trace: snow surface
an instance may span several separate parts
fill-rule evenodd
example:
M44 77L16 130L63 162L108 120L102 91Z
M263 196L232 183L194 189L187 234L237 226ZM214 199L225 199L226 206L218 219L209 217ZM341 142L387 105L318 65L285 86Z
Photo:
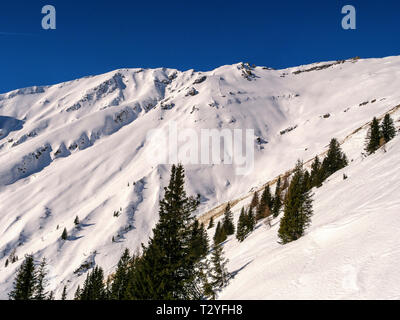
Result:
M258 67L252 69L253 76L245 78L241 64L223 66L210 72L181 71L170 69L124 69L50 86L25 88L0 95L0 298L5 299L12 286L13 277L25 254L34 253L37 260L44 256L48 259L51 279L49 289L59 296L66 283L70 298L79 283L83 282L85 270L82 265L95 262L104 268L106 273L112 273L124 248L138 249L141 242L146 242L158 217L158 203L169 177L169 165L153 165L148 158L154 151L166 147L160 143L148 143L146 136L150 129L167 127L171 120L177 121L178 128L209 129L254 129L256 137L268 143L255 144L255 169L246 176L236 175L232 165L186 165L186 187L188 194L201 194L202 202L198 214L203 213L222 203L248 194L249 190L292 168L298 157L307 160L324 151L332 136L342 140L376 116L380 116L400 103L400 57L389 57L384 59L348 60L342 63L326 62L280 70ZM237 257L239 250L250 259L256 258L253 248L270 247L277 251L266 257L268 266L276 259L278 266L289 273L289 264L296 260L295 255L284 263L276 252L287 253L294 244L282 247L275 244L276 232L256 232L241 245L229 240L226 246L232 269L240 269L247 261ZM318 255L324 233L330 233L324 220L318 221L318 210L332 211L332 224L335 220L338 203L318 201L325 187L316 193L316 213L311 230L321 230L309 252L296 248L296 255L313 257ZM347 138L344 148L350 160L359 161L365 134L363 130ZM221 297L238 298L245 292L236 288L249 269L263 266L255 260L239 272ZM277 297L284 297L286 293L302 295L301 283L277 282L271 283ZM350 194L358 206L364 206L363 197L374 190L370 185L362 184L356 190L352 189ZM5 261L15 249L20 261L5 268ZM255 289L253 298L270 297L268 288ZM381 287L368 293L389 297L393 294ZM366 295L369 288L363 286L359 291L345 292L348 297L356 297L361 290ZM310 290L303 297L321 297L321 289ZM69 234L69 240L63 243L59 237L66 226ZM397 209L394 194L385 204ZM360 228L360 242L371 232ZM80 228L75 228L73 222L77 214L81 222ZM343 219L353 216L351 211L342 211ZM369 260L353 268L368 267ZM279 133L291 127L297 128L284 134ZM393 154L391 167L398 165ZM349 286L354 287L354 278L349 278ZM336 248L332 247L323 252L327 255ZM298 73L316 67L322 69ZM338 280L343 270L336 270ZM377 243L383 252L388 249ZM354 183L350 174L348 184ZM394 219L388 226L395 227ZM357 179L364 179L360 172ZM337 232L345 232L345 226ZM340 290L335 297L342 296Z
M228 239L224 247L226 254L230 259L228 269L235 274L230 284L220 295L220 299L400 299L400 276L398 269L400 258L400 197L400 165L399 161L400 145L400 138L398 136L386 146L386 153L381 150L365 159L360 158L333 175L318 189L314 188L314 214L311 225L305 236L294 242L281 246L278 242L279 217L273 220L271 228L262 221L258 223L254 232L240 244L233 238ZM347 179L343 181L343 172L347 175ZM235 212L236 220L239 213Z

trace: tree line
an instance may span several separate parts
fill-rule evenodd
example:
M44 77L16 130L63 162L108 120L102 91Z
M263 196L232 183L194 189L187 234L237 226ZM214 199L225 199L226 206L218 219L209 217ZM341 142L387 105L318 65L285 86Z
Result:
M207 234L204 225L199 223L192 215L199 205L199 198L187 196L184 187L184 168L181 164L172 166L170 180L168 186L164 188L164 198L160 201L159 216L159 221L153 229L153 234L146 245L142 244L142 251L141 255L130 254L129 249L125 250L120 259L115 273L105 278L103 268L96 266L89 272L82 286L77 288L74 296L74 300L167 300L190 299L214 299L219 291L226 286L231 276L226 267L228 261L224 256L223 247L219 244L215 244L210 248ZM44 282L46 274L41 266L39 272L35 272L35 264L32 255L28 255L17 273L12 292L9 294L9 298L15 300L22 299L27 300L43 298L52 298L53 294L46 295L43 291L45 286ZM66 299L66 287L64 286L61 299Z
M280 243L283 244L296 240L303 236L305 231L310 224L313 211L312 206L312 197L311 190L315 187L320 187L325 180L332 174L348 165L348 161L346 155L342 152L339 142L334 137L330 142L328 152L321 163L317 155L312 162L310 172L303 167L302 161L298 160L292 173L290 183L285 177L283 183L280 176L276 183L274 195L272 195L269 183L266 185L260 197L256 191L253 196L250 204L247 209L242 207L236 227L234 226L230 204L228 203L225 209L222 221L218 222L213 239L215 244L219 244L226 240L228 236L234 234L236 229L236 239L240 242L244 241L246 238L254 229L258 220L267 218L267 223L271 226L271 220L278 217L283 207L283 217L281 218L278 233ZM214 227L213 218L211 218L208 228Z
M217 224L211 249L204 225L192 216L199 204L199 198L187 197L184 187L184 170L182 165L172 166L169 184L165 189L164 198L160 201L159 220L153 230L153 235L146 245L142 244L142 255L131 254L127 248L120 259L115 273L106 278L101 267L96 266L87 275L82 287L77 287L74 300L142 300L215 299L218 292L227 285L231 276L226 267L228 261L224 256L222 245L229 235L235 235L238 241L242 242L254 229L258 220L265 218L271 219L276 218L283 212L278 231L279 243L284 244L301 238L310 224L313 211L311 190L315 187L319 188L329 176L348 165L347 157L342 151L336 138L332 138L327 153L322 162L317 155L312 162L310 172L303 167L302 161L298 160L292 173L290 183L286 179L282 182L279 176L273 196L268 183L259 198L257 190L246 211L243 206L235 228L230 202L225 208L223 219ZM54 300L54 292L46 292L47 278L46 258L36 265L32 255L27 255L17 272L9 298L13 300ZM381 125L375 116L372 121L366 137L365 151L371 155L383 145L393 139L396 133L392 118L386 113ZM66 300L67 287L63 286L61 300ZM67 241L68 235L65 228L60 238ZM214 221L212 216L207 229L214 227ZM75 217L74 224L79 225L79 218Z

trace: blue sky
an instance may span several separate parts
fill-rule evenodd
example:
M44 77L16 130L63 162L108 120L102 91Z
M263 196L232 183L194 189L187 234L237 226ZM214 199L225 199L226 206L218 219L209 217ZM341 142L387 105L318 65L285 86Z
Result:
M115 0L111 1L57 0L36 1L4 0L0 4L0 93L27 86L52 84L125 67L168 67L181 69L209 70L221 65L244 61L276 68L281 68L320 61L341 59L357 56L364 57L380 57L400 54L399 1L352 1L329 0L321 1L267 1L224 1L216 0L156 1ZM341 26L341 8L347 4L355 5L357 15L357 30L343 30ZM57 30L42 30L41 25L41 7L47 4L54 5L56 9Z

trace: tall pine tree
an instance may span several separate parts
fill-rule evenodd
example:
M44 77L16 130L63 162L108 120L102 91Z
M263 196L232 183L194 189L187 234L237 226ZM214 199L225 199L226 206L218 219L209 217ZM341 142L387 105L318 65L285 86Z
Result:
M198 273L196 266L198 262L191 253L192 246L191 243L192 230L191 226L193 222L192 213L198 208L199 200L192 197L187 197L184 188L184 170L181 164L177 166L173 165L171 171L171 176L169 184L165 189L165 193L164 198L160 201L159 220L153 231L153 236L149 241L147 247L143 246L143 254L137 263L135 271L130 280L130 292L131 298L138 299L189 299L193 298L193 289Z
M324 179L331 175L337 171L345 167L348 163L346 155L341 150L339 142L334 138L332 138L330 142L328 151L326 156L322 163L323 171L325 176Z
M381 129L381 134L384 139L385 142L388 142L395 137L396 133L396 132L393 120L390 115L391 114L386 114L382 122Z
M34 299L37 300L46 300L47 294L48 293L44 291L47 285L47 279L46 279L48 271L47 270L47 265L46 258L43 258L40 264L36 274L35 293Z
M273 199L270 191L270 187L268 183L267 185L264 189L257 207L256 210L256 217L255 215L256 220L258 220L266 217L271 214L274 200Z
M311 221L312 209L312 201L310 191L307 190L304 179L304 171L302 162L298 161L295 168L285 199L284 215L280 222L280 226L278 231L278 235L280 239L280 243L283 244L296 240L303 236L305 230L309 225Z
M34 260L33 255L27 255L24 260L18 271L15 279L13 285L13 290L9 294L10 300L28 300L32 299L35 293L36 276Z
M118 263L117 267L110 290L110 298L114 300L123 300L126 294L128 282L129 265L131 260L129 249L125 249Z
M380 130L379 123L376 117L374 117L372 121L369 129L367 134L365 150L368 154L371 154L375 152L380 146L380 142L381 134Z
M228 271L226 267L228 260L224 258L224 255L222 245L218 244L213 247L211 260L213 265L211 275L212 283L214 290L214 292L220 290L225 287L228 283L230 277L230 273Z
M101 267L95 266L92 272L89 272L81 290L80 289L79 300L103 300L107 299L107 296L105 288L104 277L104 273Z
M274 200L272 208L272 213L274 218L276 218L279 214L280 209L282 205L281 196L281 179L279 176L276 184L275 193L273 200Z
M226 236L234 234L235 230L234 224L233 221L233 215L231 211L231 207L229 202L228 202L225 209L224 213L224 217L222 223L222 228L224 229Z
M242 207L238 221L237 227L236 230L236 237L240 243L241 242L245 239L245 238L247 234L246 217L246 215L243 207Z

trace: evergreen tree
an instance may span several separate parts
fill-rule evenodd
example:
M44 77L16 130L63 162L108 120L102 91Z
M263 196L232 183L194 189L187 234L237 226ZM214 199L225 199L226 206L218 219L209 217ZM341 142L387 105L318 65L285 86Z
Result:
M209 281L209 277L208 275L210 268L208 259L204 259L201 263L199 269L199 276L200 288L197 292L201 293L200 299L209 299L214 300L216 296L216 295L213 284Z
M54 292L52 291L50 291L49 296L48 294L47 300L54 300Z
M214 227L214 222L213 215L210 219L209 224L207 229L212 229L210 228Z
M284 216L281 218L278 234L280 238L280 243L283 244L296 240L303 236L305 230L309 225L311 221L312 209L312 201L310 191L307 190L304 181L304 172L302 162L298 161L294 171L292 180L290 183L287 194L285 198Z
M234 234L235 230L234 224L233 221L233 215L231 211L231 207L229 201L225 209L224 216L222 223L222 228L223 228L226 235L230 235Z
M260 200L256 209L256 220L258 220L267 217L271 212L273 205L274 201L271 194L270 189L270 187L267 183L267 186L265 187L260 199Z
M80 295L81 297L81 289L79 284L75 292L74 299L75 300L81 300Z
M118 263L114 278L111 286L110 293L110 298L114 300L122 300L125 296L127 288L128 282L129 264L131 260L129 249L125 249Z
M82 288L79 295L79 300L104 300L106 297L106 293L104 283L104 274L102 268L96 266L91 273L89 272Z
M127 278L127 289L126 287L125 293L123 297L123 300L133 300L137 299L138 293L137 291L141 289L137 287L138 283L135 280L137 276L141 271L138 267L139 263L139 262L142 258L142 257L134 255L133 255L130 260L128 267Z
M223 226L219 221L217 224L217 225L215 233L213 238L214 242L214 244L218 244L221 243L227 239L227 237L225 229Z
M34 299L37 300L46 300L47 292L45 292L45 288L47 285L47 281L46 277L48 272L47 269L47 263L45 258L43 258L40 264L36 274L35 288L35 292Z
M259 203L258 194L258 193L256 190L253 195L253 196L252 200L250 204L250 208L252 208L252 209L257 207Z
M193 255L195 260L200 260L204 258L207 254L209 248L208 247L208 236L203 223L199 224L198 220L196 219L192 226L191 254Z
M306 190L310 190L312 189L311 182L311 178L310 173L306 170L305 169L304 176L304 183Z
M143 254L136 266L130 281L130 297L136 299L190 299L194 296L192 290L199 274L196 267L198 262L190 251L192 249L191 240L192 230L191 226L193 222L192 213L198 208L199 200L192 197L187 197L184 188L184 170L181 164L177 166L173 165L171 172L171 178L169 184L165 189L164 199L160 201L159 220L156 226L153 230L153 236L149 241L147 247L143 246Z
M380 141L381 135L380 130L379 123L376 117L374 117L372 121L367 135L365 151L369 154L371 154L375 152L380 146Z
M393 120L390 115L391 114L386 114L383 120L381 127L381 134L384 139L385 142L389 142L392 138L393 139L396 134L396 132Z
M321 186L324 179L325 174L323 170L322 165L320 161L318 156L316 156L312 164L311 165L311 174L310 172L311 187L319 187Z
M334 138L330 141L328 152L322 164L325 176L324 179L331 175L337 171L345 167L348 163L346 155L341 151L340 145L338 141Z
M236 230L236 237L240 243L241 242L245 239L245 238L247 234L246 220L246 216L243 206L239 217L237 226Z
M74 223L77 227L80 223L80 221L78 216L77 215L74 221Z
M228 260L224 258L223 254L223 250L222 245L218 244L214 245L211 259L213 266L211 274L212 284L214 288L214 292L219 290L225 287L228 283L230 275L226 267L227 262L228 264Z
M63 288L61 299L62 300L66 300L67 298L67 292L66 291L67 289L66 284Z
M61 236L62 241L63 240L67 240L68 238L68 234L66 229L65 227Z
M276 184L275 193L273 200L274 200L272 208L272 213L274 218L276 218L279 214L280 209L282 205L281 196L281 178L279 177Z
M253 209L251 208L250 207L246 216L246 219L247 233L249 233L253 231L255 227L256 223L255 215L253 213Z
M33 255L27 255L24 260L18 271L15 279L13 285L13 290L9 294L10 300L28 300L32 299L35 292L36 276L35 267L34 262Z

